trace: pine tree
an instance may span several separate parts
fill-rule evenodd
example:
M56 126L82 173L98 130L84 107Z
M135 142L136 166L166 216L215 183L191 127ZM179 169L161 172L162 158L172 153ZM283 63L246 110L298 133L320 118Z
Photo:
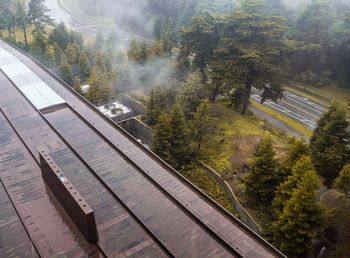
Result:
M145 121L150 127L154 126L158 123L158 119L161 113L166 109L166 105L165 100L166 102L166 97L164 92L162 89L158 88L159 89L153 89L151 92L150 97L147 103L145 115Z
M261 203L265 205L270 205L274 197L274 192L278 185L277 174L277 163L275 159L275 153L273 149L272 141L269 137L265 137L255 148L253 156L249 170L247 175L245 179L245 183L247 195L253 200Z
M286 156L282 163L280 168L279 171L279 176L282 181L292 174L292 168L295 164L302 156L306 156L310 155L310 148L308 144L306 143L304 139L300 139L292 138L288 145L288 151Z
M191 127L192 131L192 138L194 142L195 142L197 146L196 149L197 155L200 155L201 148L203 144L206 140L213 128L212 127L211 120L209 114L209 108L210 108L208 99L203 99L200 103L194 115Z
M153 140L153 145L152 150L158 155L165 161L169 163L171 162L171 148L172 133L171 122L169 116L166 114L161 114L158 119L158 123L155 128Z
M171 147L171 164L174 168L179 169L186 165L188 162L188 158L190 155L189 141L188 134L186 127L186 123L184 115L178 103L176 103L173 108L170 114L170 122L172 130Z
M278 186L272 204L272 210L275 217L279 217L281 213L286 202L290 199L294 189L298 187L304 176L306 172L311 171L315 172L312 162L311 157L307 156L303 156L292 166L291 170L292 174L288 176L288 178Z
M48 14L50 10L45 6L44 1L45 0L30 0L28 4L28 15L30 22L31 22L35 25L35 30L41 30L43 33L45 25L52 24L52 20Z
M342 192L348 197L350 197L350 165L346 165L335 180L333 186L334 184L334 187Z
M72 66L77 63L77 55L78 55L76 47L74 43L70 43L67 45L66 52L65 50L66 54L68 63Z
M92 68L88 83L90 87L87 97L91 102L96 103L101 100L107 100L111 93L111 88L107 79L106 75L96 66Z
M314 171L307 171L304 175L299 187L294 190L289 200L287 201L282 213L279 217L277 221L273 223L272 227L273 239L273 243L275 246L289 257L304 257L313 246L313 242L320 234L323 230L323 226L327 215L325 207L317 200L317 191L320 186L320 180Z
M179 101L180 101L184 111L186 117L191 117L201 102L202 98L203 100L205 96L205 91L202 82L201 76L199 72L198 71L189 75L185 82L182 86L179 96Z
M90 74L90 68L89 59L87 51L85 51L85 50L81 52L78 59L78 65L81 76L83 80L87 80L86 79Z
M67 58L65 54L62 54L61 57L61 62L59 67L60 75L61 79L67 83L67 84L72 85L74 80L73 75L72 69L67 60Z
M337 103L333 103L319 121L310 142L312 157L317 173L325 178L328 185L331 185L334 179L338 176L344 165L350 161L350 133L348 130L350 124L346 117L347 111L345 107Z

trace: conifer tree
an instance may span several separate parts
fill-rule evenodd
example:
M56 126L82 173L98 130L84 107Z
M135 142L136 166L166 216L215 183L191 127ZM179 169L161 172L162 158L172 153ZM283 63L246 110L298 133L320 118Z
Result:
M303 156L291 167L292 174L288 176L288 177L284 182L279 185L276 191L275 196L272 203L272 212L277 219L280 215L286 202L290 199L294 189L298 187L304 176L307 171L312 171L315 173L311 158L308 156Z
M30 22L34 23L35 29L36 30L40 30L44 32L44 26L52 23L52 20L48 14L50 10L45 6L44 1L45 0L30 0L28 4L28 15Z
M78 55L75 44L73 43L69 43L67 46L66 50L66 54L68 63L72 66L77 63L77 55Z
M197 144L196 151L199 156L200 154L201 148L203 144L206 140L212 130L212 126L209 114L209 108L210 108L208 99L203 99L200 103L195 112L194 115L191 127L192 131L192 137L193 141Z
M81 76L84 81L90 74L90 68L89 59L87 51L82 51L79 56L78 61L78 65Z
M334 184L334 187L342 192L348 197L350 197L350 165L346 165L335 180L333 186Z
M158 123L158 119L161 113L166 109L166 105L165 100L166 102L165 95L163 91L164 90L157 88L159 89L153 89L151 92L150 97L147 103L145 115L145 121L150 127L154 126Z
M72 69L67 60L67 58L65 54L62 54L61 57L61 62L59 67L60 75L61 79L67 83L67 84L72 85L73 83L74 78L73 77Z
M265 137L255 148L253 156L249 170L245 180L246 191L248 196L255 201L261 203L265 205L270 205L274 197L274 192L278 185L277 174L277 163L275 159L275 153L273 149L271 138Z
M184 111L186 117L191 117L201 102L201 101L205 96L204 88L202 82L200 73L198 71L189 75L185 82L182 86L179 96L179 101L180 101Z
M161 114L158 120L158 124L156 125L154 133L152 150L158 155L165 161L169 163L171 163L171 148L172 133L171 122L169 116L166 114Z
M104 73L96 66L92 68L88 83L90 87L87 97L91 102L96 103L97 101L104 100L108 99L111 93L111 89L107 79Z
M350 125L346 115L347 111L345 107L337 103L332 103L328 110L321 118L318 123L310 142L312 157L317 173L325 178L328 185L331 185L334 179L338 176L344 165L350 161L350 133L348 129Z
M186 127L186 123L184 115L178 103L175 104L170 114L170 122L172 130L171 147L171 164L174 168L179 169L188 163L188 159L190 152L189 148L189 144L188 133Z
M317 175L314 171L306 171L300 184L293 192L290 199L287 201L282 213L279 217L277 221L273 223L272 227L273 239L273 243L275 246L289 257L304 257L311 248L312 248L314 240L318 237L323 230L323 226L327 215L325 207L317 200L317 191L320 186L320 181Z
M304 139L300 139L292 138L288 145L288 149L286 157L285 157L279 170L279 177L281 181L282 181L292 174L292 168L295 164L302 156L306 156L310 155L310 148L308 144L306 143Z

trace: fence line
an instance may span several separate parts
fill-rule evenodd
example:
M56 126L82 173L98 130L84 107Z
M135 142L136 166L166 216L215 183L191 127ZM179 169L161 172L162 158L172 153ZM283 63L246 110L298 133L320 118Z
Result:
M235 209L239 215L240 220L244 223L252 230L256 233L260 235L261 235L262 231L261 227L259 225L246 210L239 201L229 184L214 170L207 165L206 164L202 164L203 167L208 174L218 183L219 183L231 201Z

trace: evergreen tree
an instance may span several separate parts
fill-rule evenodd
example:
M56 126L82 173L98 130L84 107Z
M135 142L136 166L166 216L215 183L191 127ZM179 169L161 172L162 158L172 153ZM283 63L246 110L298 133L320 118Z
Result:
M304 175L300 184L293 192L290 199L286 203L282 213L279 217L277 221L273 223L272 227L273 239L273 243L275 246L289 257L304 257L313 246L313 242L320 234L323 230L323 226L326 219L326 209L317 199L317 191L320 186L320 180L314 171L307 171Z
M302 156L306 156L310 155L310 148L308 144L306 143L304 139L300 139L292 138L288 145L288 149L287 154L285 158L282 163L281 167L279 170L279 177L282 181L287 177L292 174L292 168L295 164Z
M278 185L277 174L277 163L275 159L275 153L273 149L272 142L270 138L266 137L256 146L254 152L250 167L247 175L245 179L245 183L247 195L252 199L265 205L270 205L274 197L274 192Z
M90 73L90 69L89 58L88 54L86 50L85 50L80 53L78 61L78 65L81 76L83 80L86 80Z
M72 69L67 60L67 58L65 54L62 54L61 57L61 62L59 67L60 75L61 79L67 83L67 84L72 85L73 85L73 79L74 81Z
M205 92L201 77L200 72L197 72L190 74L183 85L179 94L179 101L180 101L184 111L186 117L191 117L196 110L201 101L201 100L205 98Z
M99 69L100 68L96 66L92 68L88 83L90 87L87 97L91 102L96 103L101 100L106 100L111 94L111 88L108 81L106 75Z
M324 177L328 185L331 185L334 179L338 176L344 165L350 161L350 133L348 129L350 125L346 117L347 112L345 107L337 103L333 103L319 121L313 135L310 140L311 146L311 151L314 165L318 174Z
M171 163L171 151L172 145L171 147L172 133L171 122L169 116L166 114L161 114L158 119L158 123L155 127L152 150L158 155L166 162Z
M311 171L315 172L312 162L311 158L308 156L303 156L292 166L291 170L292 174L288 176L288 178L278 186L272 204L272 210L275 217L278 218L283 210L283 208L287 201L290 199L294 189L298 187L304 176L306 172Z
M350 197L350 165L346 165L335 180L333 186L334 184L334 187L342 192L348 197Z
M44 1L45 0L30 0L28 4L28 13L29 21L33 23L35 27L35 31L40 29L44 34L44 29L45 25L52 24L52 20L48 14L50 10L45 6Z
M28 46L27 29L27 25L28 17L26 11L25 3L27 3L23 0L14 0L10 2L10 11L12 15L13 19L12 24L13 22L14 29L13 29L15 34L16 27L15 29L16 24L17 24L21 25L24 37L25 51L28 51ZM14 36L15 38L15 43L16 41L16 36Z
M47 43L46 38L42 31L40 30L38 30L33 33L33 43L34 49L38 51L40 56L44 55L45 52L47 47Z
M151 91L149 100L148 100L146 108L145 117L145 121L150 127L154 126L158 123L158 119L161 113L165 111L166 109L166 102L165 104L166 98L165 93L162 89L158 88Z
M190 154L189 141L185 118L179 104L176 102L170 114L170 122L172 130L171 147L171 153L170 151L171 159L171 165L178 170L187 164L188 164Z
M77 63L77 57L78 55L77 50L76 46L77 47L74 43L70 43L67 45L66 52L65 50L66 54L68 63L73 67L73 65Z
M211 121L209 113L209 108L210 108L208 99L203 99L200 103L195 112L191 126L192 134L192 139L196 144L196 151L197 155L200 155L201 148L204 142L205 143L207 139L207 138L212 130L213 130Z
M44 56L44 60L45 66L50 67L56 67L55 52L54 47L50 45L49 45L45 51Z

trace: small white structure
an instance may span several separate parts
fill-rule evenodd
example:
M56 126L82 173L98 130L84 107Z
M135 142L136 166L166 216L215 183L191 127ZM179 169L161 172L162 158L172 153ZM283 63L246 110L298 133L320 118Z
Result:
M89 92L90 88L90 86L88 85L83 85L79 87L81 88L80 89L83 94L87 94Z
M98 107L98 110L102 113L115 121L120 121L125 119L130 118L133 116L133 111L116 100L115 102L109 103L102 106Z

